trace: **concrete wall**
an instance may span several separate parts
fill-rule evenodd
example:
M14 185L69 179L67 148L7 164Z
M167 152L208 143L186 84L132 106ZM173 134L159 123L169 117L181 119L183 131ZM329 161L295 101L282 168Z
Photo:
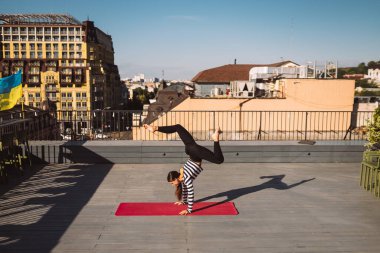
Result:
M177 165L185 162L188 158L184 151L184 146L182 142L173 141L169 142L145 141L90 141L86 142L72 141L68 142L58 141L34 141L30 142L34 163L87 163L92 164L96 163L147 164L161 164L172 163ZM314 145L306 145L295 142L227 142L221 142L221 146L225 159L225 163L324 163L346 162L349 163L360 163L364 149L364 142L358 141L318 142ZM199 142L199 144L213 150L213 146L212 142Z

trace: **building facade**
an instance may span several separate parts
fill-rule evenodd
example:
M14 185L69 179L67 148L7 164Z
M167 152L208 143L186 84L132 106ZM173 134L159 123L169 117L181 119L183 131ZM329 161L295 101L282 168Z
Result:
M380 65L378 66L377 66L373 68L368 69L368 75L366 77L370 79L374 82L378 84L380 84Z
M81 126L85 128L90 115L90 110L102 109L106 107L112 107L121 102L121 83L118 68L114 63L114 53L112 37L94 26L94 22L90 21L80 22L68 15L44 14L0 14L0 77L8 76L21 69L23 74L23 83L24 103L29 106L40 107L44 104L54 104L58 112L58 120L63 121L77 119Z

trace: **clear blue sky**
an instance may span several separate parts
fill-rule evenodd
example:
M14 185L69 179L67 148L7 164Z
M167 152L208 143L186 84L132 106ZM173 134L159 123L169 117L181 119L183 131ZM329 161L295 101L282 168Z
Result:
M124 0L33 0L0 0L0 13L68 13L82 21L88 19L93 20L96 26L112 36L115 50L115 61L122 77L143 73L148 77L162 77L162 69L167 79L190 79L200 71L205 69L233 63L235 57L240 64L269 63L289 59L301 64L316 60L322 64L327 60L338 60L340 66L355 66L359 63L374 60L380 60L380 20L379 16L380 0L215 0Z

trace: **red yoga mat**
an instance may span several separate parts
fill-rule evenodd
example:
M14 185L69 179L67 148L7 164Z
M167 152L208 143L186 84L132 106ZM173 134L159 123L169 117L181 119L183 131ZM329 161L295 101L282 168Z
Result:
M174 204L173 202L167 203L153 202L155 203L120 203L120 204L115 214L117 216L170 216L179 215L179 212L186 209L188 205L183 205L179 206ZM198 215L238 215L238 212L233 202L202 202L198 203L194 203L193 208L193 212L187 215L193 216Z

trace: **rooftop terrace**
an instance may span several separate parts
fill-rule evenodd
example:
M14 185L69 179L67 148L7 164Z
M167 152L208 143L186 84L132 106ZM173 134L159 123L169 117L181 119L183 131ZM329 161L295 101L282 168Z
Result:
M159 202L174 201L173 188L166 182L166 175L169 170L179 168L174 164L65 164L47 165L32 172L28 171L19 182L13 181L8 186L0 185L0 249L2 253L29 252L74 252L78 253L141 252L292 252L378 252L378 242L380 238L380 202L358 186L360 163L225 163L221 165L204 164L204 170L195 182L196 197L197 201L220 201L227 200L235 202L240 215L234 216L209 216L117 217L113 214L120 202Z

